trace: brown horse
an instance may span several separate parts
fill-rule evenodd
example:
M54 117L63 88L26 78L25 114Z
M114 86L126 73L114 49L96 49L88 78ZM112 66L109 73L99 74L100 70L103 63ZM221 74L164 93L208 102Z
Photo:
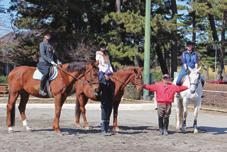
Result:
M79 62L77 63L63 64L62 67L58 66L59 72L56 78L50 82L50 89L53 96L54 97L55 111L53 126L54 131L60 132L59 122L61 110L64 103L67 97L71 92L73 88L74 82L77 80L82 82L85 84L94 86L96 92L99 88L98 77L98 69L95 64L89 63ZM28 100L30 95L43 98L39 94L40 80L36 80L32 78L33 74L35 70L35 67L21 66L17 67L11 71L8 77L9 95L7 106L7 124L9 133L14 131L12 127L15 123L15 104L18 97L20 95L19 111L23 125L27 130L31 130L27 123L26 118L25 111ZM82 76L84 80L80 80Z
M121 99L124 93L124 90L127 84L131 83L136 86L137 90L141 90L142 88L143 83L142 74L142 68L128 68L130 69L126 69L116 72L114 72L111 78L111 79L114 83L115 87L114 93L113 110L113 129L114 131L118 131L119 130L117 121L118 113L118 108L121 101ZM86 116L86 112L85 105L87 104L88 98L92 99L97 101L99 99L97 97L90 93L91 92L91 88L88 87L90 86L84 85L84 89L80 90L80 92L78 91L76 91L76 98L77 96L76 103L76 126L79 127L80 127L80 115L82 112L84 123L84 128L88 129L89 127ZM77 88L81 88L82 83L78 81L76 82L75 83L75 89L78 90Z

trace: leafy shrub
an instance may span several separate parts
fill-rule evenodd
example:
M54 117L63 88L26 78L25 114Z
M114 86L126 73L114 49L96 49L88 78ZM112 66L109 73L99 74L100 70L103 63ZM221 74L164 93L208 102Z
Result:
M7 76L0 76L0 83L7 83Z

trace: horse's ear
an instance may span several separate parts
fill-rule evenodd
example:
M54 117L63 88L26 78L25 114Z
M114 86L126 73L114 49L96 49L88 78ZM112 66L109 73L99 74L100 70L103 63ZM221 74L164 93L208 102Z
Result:
M139 67L139 71L143 71L143 67Z
M137 68L133 68L134 73L138 74L136 73L138 73L138 69Z

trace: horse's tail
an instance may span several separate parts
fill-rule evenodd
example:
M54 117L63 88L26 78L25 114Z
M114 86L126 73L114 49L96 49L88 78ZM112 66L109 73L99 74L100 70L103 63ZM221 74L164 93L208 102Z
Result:
M10 97L10 93L9 92L8 99L7 109L10 108L11 110L10 114L10 118L11 126L14 126L15 124L15 103L11 105L12 104L9 104ZM9 105L10 107L8 107ZM11 106L12 106L13 107L11 107ZM8 117L8 116L7 115L7 117Z
M14 126L15 126L15 104L13 104L12 109L10 115L11 115L11 119L10 122L11 120L11 125Z
M79 116L80 114L80 104L77 98L75 108L75 116Z
M183 100L181 98L178 105L179 107L178 106L179 110L179 119L181 126L183 123Z

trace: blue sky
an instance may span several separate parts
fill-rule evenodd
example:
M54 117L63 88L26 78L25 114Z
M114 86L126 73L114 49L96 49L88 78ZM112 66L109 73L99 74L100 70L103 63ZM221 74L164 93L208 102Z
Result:
M2 13L1 11L0 16L0 37L10 32L11 31L12 31L10 19L10 14L8 13ZM10 0L0 0L0 7L5 9L9 8L10 4Z

